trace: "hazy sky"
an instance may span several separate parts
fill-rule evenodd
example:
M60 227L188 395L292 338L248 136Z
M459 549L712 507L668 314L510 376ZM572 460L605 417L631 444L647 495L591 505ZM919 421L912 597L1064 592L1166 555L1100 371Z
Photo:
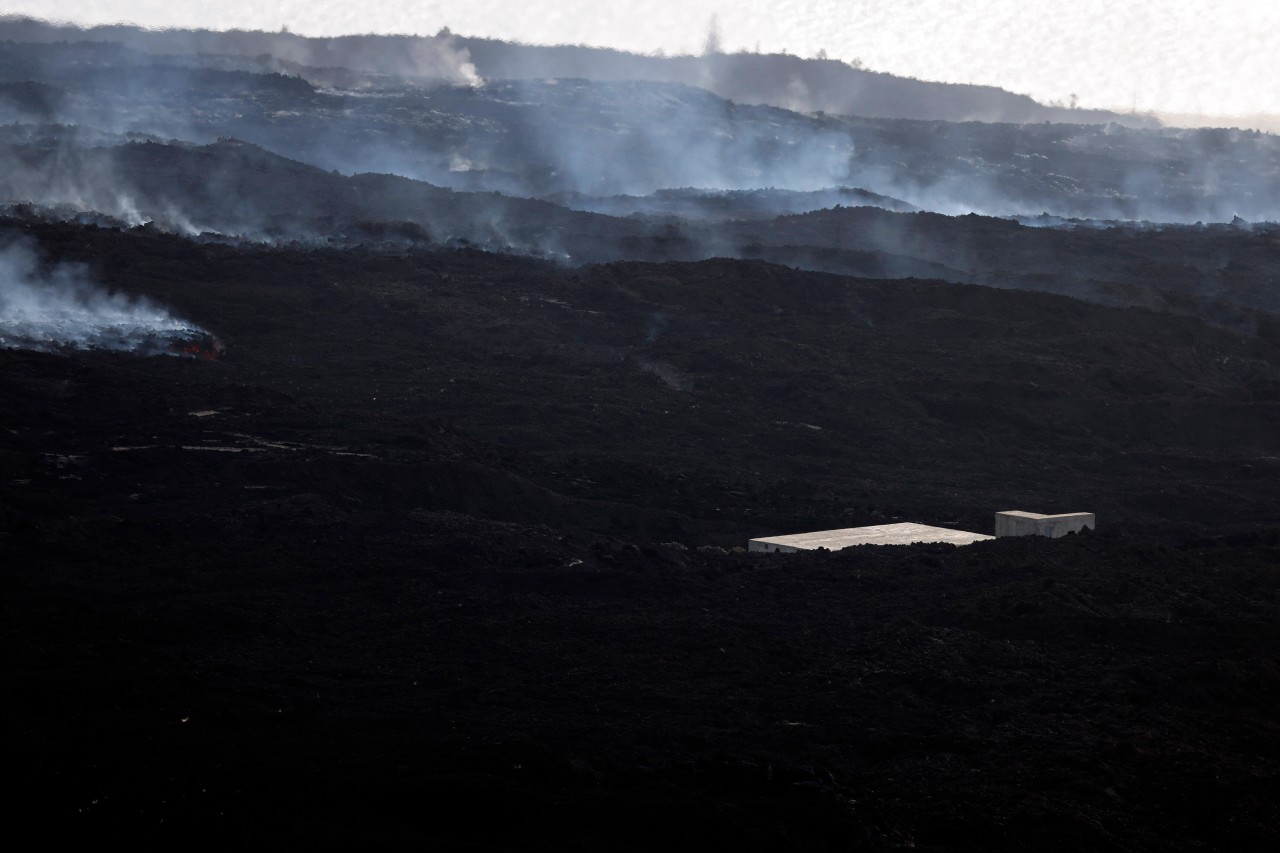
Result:
M593 0L379 0L364 4L341 0L221 0L0 0L0 12L82 23L132 22L145 25L290 30L312 36L368 32L432 34L445 25L457 33L545 43L591 44L642 52L700 53L712 15L717 15L724 50L784 51L809 58L823 49L830 58L862 61L867 68L933 80L992 84L1045 101L1066 101L1074 93L1082 106L1214 114L1280 113L1280 3L1275 0L832 0L633 0L624 4Z

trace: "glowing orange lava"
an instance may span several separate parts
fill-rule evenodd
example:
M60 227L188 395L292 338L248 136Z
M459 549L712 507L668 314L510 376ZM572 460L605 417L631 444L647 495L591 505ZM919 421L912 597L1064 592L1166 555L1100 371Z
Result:
M215 336L209 335L198 339L190 339L174 343L173 351L177 354L208 360L216 360L223 354L224 346Z

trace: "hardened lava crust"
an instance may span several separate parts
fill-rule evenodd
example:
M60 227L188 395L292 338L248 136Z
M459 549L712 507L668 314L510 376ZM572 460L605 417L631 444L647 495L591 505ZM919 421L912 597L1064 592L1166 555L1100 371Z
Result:
M1114 850L1271 849L1277 839L1280 670L1279 365L1276 339L1169 313L1086 304L1063 296L916 280L868 281L739 260L574 267L484 252L251 247L191 241L145 229L27 223L25 232L54 260L95 264L103 284L146 296L209 329L223 347L217 360L121 352L0 350L0 670L10 823L57 838L330 846L424 846L435 849ZM748 538L904 520L990 533L994 511L1096 512L1099 529L1083 535L762 556L742 553Z

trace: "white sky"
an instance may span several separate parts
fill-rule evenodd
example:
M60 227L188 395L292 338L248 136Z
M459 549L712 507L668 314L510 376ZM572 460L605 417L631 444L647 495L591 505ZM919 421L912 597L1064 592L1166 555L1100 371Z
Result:
M591 0L381 0L364 4L341 0L220 0L0 0L0 12L86 24L127 22L145 25L279 30L282 26L309 36L372 32L433 34L446 25L456 33L538 43L589 44L642 52L695 53L701 50L712 14L718 15L723 48L813 56L823 49L831 59L860 59L867 68L931 80L992 84L1045 101L1066 101L1074 92L1081 106L1165 111L1213 115L1280 114L1280 0L839 0L634 0L624 3Z

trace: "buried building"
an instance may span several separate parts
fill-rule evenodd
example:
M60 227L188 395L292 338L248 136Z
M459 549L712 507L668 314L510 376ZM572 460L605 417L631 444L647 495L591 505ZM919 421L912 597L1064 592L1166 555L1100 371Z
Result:
M900 523L850 528L750 539L747 550L752 553L795 553L800 551L825 549L833 551L859 545L904 545L918 543L947 543L959 546L1000 537L1036 535L1057 538L1095 527L1096 521L1093 513L1071 513L1048 515L1018 511L1001 511L995 515L995 536L915 523Z
M943 542L958 545L966 545L976 541L993 539L992 536L914 523L897 523L891 524L842 529L753 539L748 542L748 551L759 553L792 553L804 550L839 550L857 545L873 544L884 545L899 545Z
M1068 513L1047 515L1021 511L1004 511L995 513L995 532L997 537L1038 535L1053 538L1060 538L1067 535L1078 533L1087 528L1093 530L1096 523L1095 515L1091 513Z

